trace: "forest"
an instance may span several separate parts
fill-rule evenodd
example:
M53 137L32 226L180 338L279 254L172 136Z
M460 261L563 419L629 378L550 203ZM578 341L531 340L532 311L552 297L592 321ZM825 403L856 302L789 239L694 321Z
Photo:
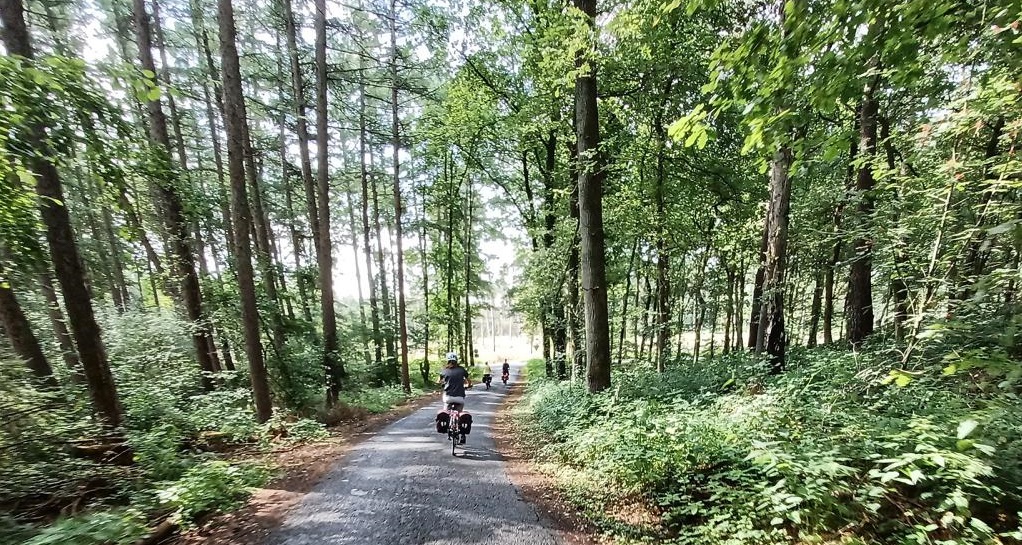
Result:
M525 354L536 339L527 390L513 411L516 432L574 509L616 543L1014 543L1022 541L1022 284L1022 166L1017 149L1022 121L1022 6L1015 0L540 0L482 2L224 0L0 0L0 541L33 545L137 543L163 523L184 530L239 506L274 470L232 457L314 441L360 417L432 391L445 352L456 351L469 366L502 358L494 338L513 335Z

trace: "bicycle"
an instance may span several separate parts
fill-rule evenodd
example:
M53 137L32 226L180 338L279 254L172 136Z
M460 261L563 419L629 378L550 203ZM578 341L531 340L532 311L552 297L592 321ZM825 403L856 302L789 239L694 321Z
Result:
M457 407L458 404L448 403L446 409L449 418L447 426L447 433L452 445L452 456L455 455L455 450L461 439L461 412Z

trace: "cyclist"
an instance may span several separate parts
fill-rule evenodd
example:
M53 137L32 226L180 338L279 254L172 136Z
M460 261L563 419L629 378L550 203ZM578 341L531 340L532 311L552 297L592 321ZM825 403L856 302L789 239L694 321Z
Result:
M506 383L509 376L510 369L510 365L506 358L502 366L502 380Z
M486 384L487 389L489 389L492 378L492 366L488 363L484 363L483 368L482 382Z
M472 386L467 370L460 366L456 352L447 353L445 367L440 371L438 383L443 384L443 391L442 400L445 406L453 406L456 411L463 412L465 404L465 386ZM462 432L460 440L461 444L466 443L466 435ZM453 422L449 425L459 425Z

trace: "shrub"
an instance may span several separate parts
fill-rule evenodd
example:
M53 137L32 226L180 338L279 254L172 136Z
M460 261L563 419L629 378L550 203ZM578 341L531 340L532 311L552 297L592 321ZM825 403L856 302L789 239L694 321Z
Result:
M156 493L160 502L173 510L173 518L185 525L196 520L199 516L217 512L225 512L237 508L249 496L251 487L258 486L265 481L266 473L263 469L252 466L233 465L224 461L209 461L197 465L186 471L179 480L167 484Z
M662 374L639 367L615 375L614 389L592 397L577 385L534 379L518 411L525 438L543 438L540 456L557 464L570 479L571 497L613 533L680 543L760 544L828 541L839 537L866 542L966 544L1017 538L1019 500L1022 407L1010 388L977 388L977 377L948 374L946 360L913 370L908 379L898 378L903 370L882 346L857 355L835 350L795 351L786 373L770 377L761 359L741 353L685 364ZM623 494L641 499L659 522L651 529L610 520L611 504Z

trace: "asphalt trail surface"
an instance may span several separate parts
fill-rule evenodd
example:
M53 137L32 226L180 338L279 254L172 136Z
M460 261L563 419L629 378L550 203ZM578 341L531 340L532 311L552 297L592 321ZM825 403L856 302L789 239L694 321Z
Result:
M498 365L492 388L488 392L481 383L468 390L467 409L474 416L473 428L466 445L453 456L446 436L434 432L434 416L441 407L440 400L396 422L354 448L288 515L284 524L267 538L268 545L322 545L347 544L370 545L452 545L475 544L509 545L513 544L552 545L561 543L540 518L532 505L524 501L507 476L504 463L496 450L492 432L492 421L507 391L500 381ZM512 384L517 381L520 367L512 366Z

